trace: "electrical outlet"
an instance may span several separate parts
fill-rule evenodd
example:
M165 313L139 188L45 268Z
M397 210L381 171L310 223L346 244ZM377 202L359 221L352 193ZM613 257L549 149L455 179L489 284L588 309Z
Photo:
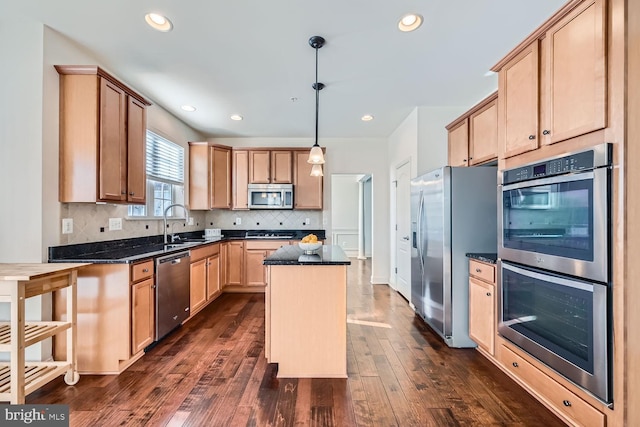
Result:
M109 230L111 231L122 230L122 218L109 218Z
M189 217L188 221L188 225L194 225L194 219L193 217Z
M235 223L237 225L241 225L241 218L239 217L237 217Z
M72 234L73 232L73 219L71 218L63 218L62 221L62 234Z
M309 218L305 218L305 225L309 225L310 224L310 220Z

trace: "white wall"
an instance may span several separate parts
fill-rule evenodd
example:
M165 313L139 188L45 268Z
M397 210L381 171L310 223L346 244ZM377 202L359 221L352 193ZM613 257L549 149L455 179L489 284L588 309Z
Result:
M334 174L371 174L373 190L373 222L372 257L372 283L388 283L389 275L389 235L388 231L389 217L389 190L388 147L387 140L383 138L372 139L360 138L326 138L319 141L320 146L326 147L324 173L323 227L329 237L332 231L331 216L331 180L327 178ZM275 147L279 146L300 147L311 147L313 143L313 138L208 138L210 142L237 147Z
M445 127L471 107L471 105L464 107L421 107L417 108L418 122L417 169L412 168L412 177L416 177L433 170L448 164L448 133Z

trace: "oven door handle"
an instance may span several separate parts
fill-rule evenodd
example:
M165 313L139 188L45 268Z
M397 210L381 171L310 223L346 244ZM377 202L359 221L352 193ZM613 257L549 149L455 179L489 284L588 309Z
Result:
M526 181L502 186L503 192L522 188L539 186L584 180L594 179L595 175L593 169L585 172L573 173L565 175Z
M543 274L523 268L512 265L502 261L501 265L503 269L511 271L521 275L547 282L552 282L560 285L593 293L595 284L591 282L584 281L577 279L567 279L551 274Z

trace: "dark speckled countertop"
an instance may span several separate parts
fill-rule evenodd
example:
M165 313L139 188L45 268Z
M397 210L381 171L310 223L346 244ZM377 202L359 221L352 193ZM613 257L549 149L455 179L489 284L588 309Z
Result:
M270 255L263 261L264 265L351 265L350 261L340 246L334 245L324 245L320 248L311 254L307 254L297 245L291 245L287 246L283 246Z
M104 264L132 263L194 248L211 243L245 239L246 230L222 230L222 236L211 239L202 239L203 231L180 233L181 239L194 240L174 245L164 246L162 235L154 236L77 244L49 247L48 257L49 263L74 262L82 262ZM320 240L325 240L325 230L249 230L255 231L287 234L292 237L283 240L298 240L310 233L316 234Z
M467 253L466 255L467 257L488 263L496 264L497 260L497 254L495 253Z

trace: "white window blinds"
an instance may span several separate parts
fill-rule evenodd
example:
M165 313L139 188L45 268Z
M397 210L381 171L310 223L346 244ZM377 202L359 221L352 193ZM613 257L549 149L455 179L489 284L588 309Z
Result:
M146 171L149 176L169 182L182 184L184 181L184 148L148 130L146 131Z

